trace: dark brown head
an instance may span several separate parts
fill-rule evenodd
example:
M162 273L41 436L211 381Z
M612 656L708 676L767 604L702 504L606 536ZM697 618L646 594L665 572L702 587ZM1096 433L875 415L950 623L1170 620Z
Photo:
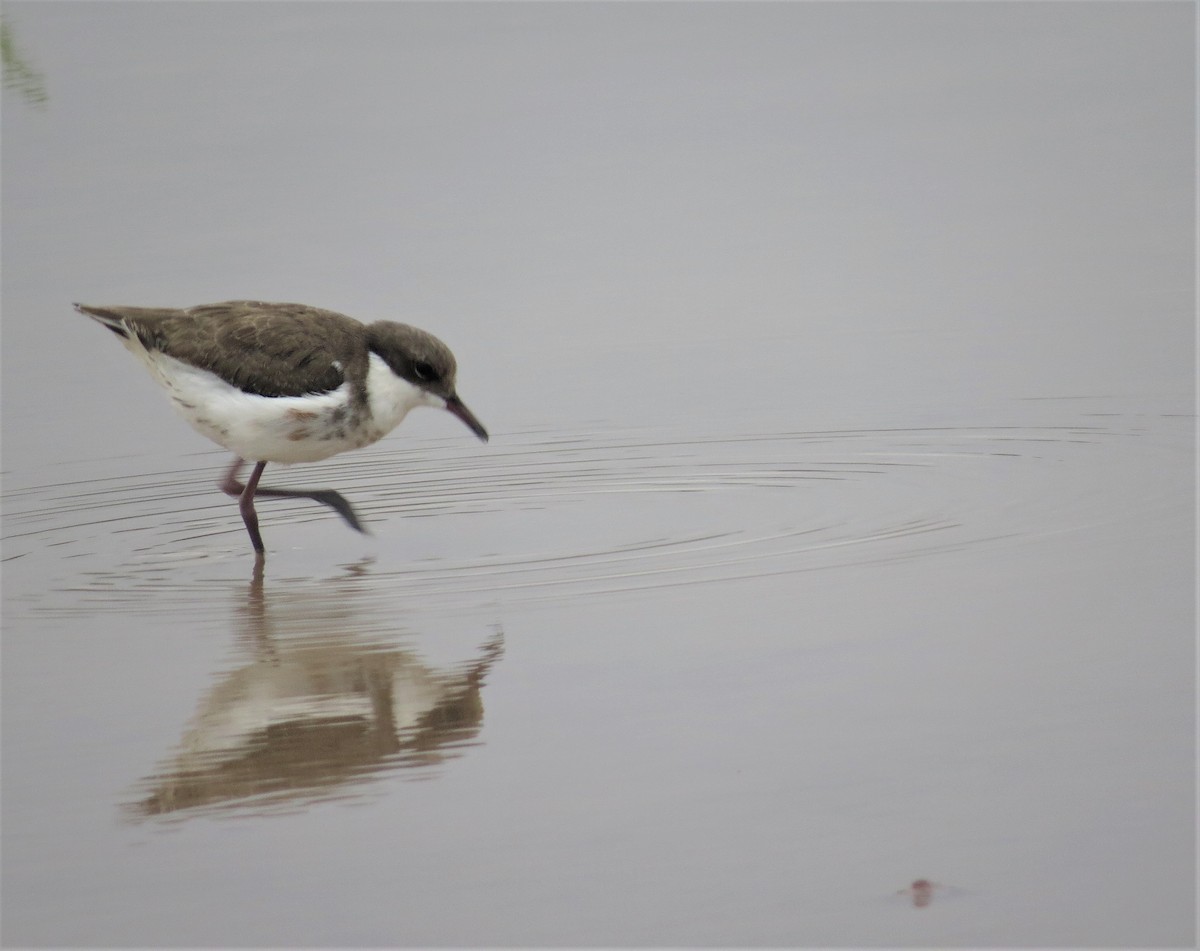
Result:
M395 374L414 386L439 399L446 410L459 418L484 442L488 439L487 431L456 394L456 361L450 349L436 337L418 328L396 322L380 321L368 326L368 348L384 360Z

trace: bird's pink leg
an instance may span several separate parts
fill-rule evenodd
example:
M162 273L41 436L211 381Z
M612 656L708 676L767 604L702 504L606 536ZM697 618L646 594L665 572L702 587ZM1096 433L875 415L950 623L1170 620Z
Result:
M366 530L361 523L349 502L334 490L277 489L268 487L260 487L258 483L266 463L258 462L245 486L238 480L238 476L245 463L242 458L235 458L220 484L222 491L229 495L239 498L239 507L256 551L260 553L264 552L253 502L255 496L266 497L307 498L333 508L354 529L365 534Z

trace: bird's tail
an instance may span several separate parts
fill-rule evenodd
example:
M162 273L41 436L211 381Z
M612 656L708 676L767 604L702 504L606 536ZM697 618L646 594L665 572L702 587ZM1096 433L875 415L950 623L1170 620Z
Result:
M75 309L79 312L93 318L122 338L129 338L130 330L122 315L114 311L103 308L74 303Z

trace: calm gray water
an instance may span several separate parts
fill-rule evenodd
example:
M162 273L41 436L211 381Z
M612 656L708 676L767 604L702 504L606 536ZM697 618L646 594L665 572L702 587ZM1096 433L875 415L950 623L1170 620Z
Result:
M3 16L47 100L5 89L3 118L3 941L6 946L1190 946L1195 944L1195 512L1193 8L1185 4L16 4ZM227 458L177 420L142 368L69 302L183 306L235 297L292 300L427 326L456 350L462 395L493 433L484 446L448 415L419 410L384 443L316 465L268 469L273 484L338 487L372 529L364 538L309 502L265 499L259 506L270 556L258 574L235 505L215 488Z

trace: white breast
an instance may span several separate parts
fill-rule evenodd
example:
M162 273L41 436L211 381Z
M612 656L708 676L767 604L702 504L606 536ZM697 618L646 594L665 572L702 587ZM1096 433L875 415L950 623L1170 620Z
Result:
M440 405L441 401L395 376L379 356L370 355L367 411L353 405L348 382L331 392L300 397L266 397L245 393L213 374L161 353L130 346L169 394L174 407L198 432L246 460L288 463L316 461L373 443L395 428L413 406Z

